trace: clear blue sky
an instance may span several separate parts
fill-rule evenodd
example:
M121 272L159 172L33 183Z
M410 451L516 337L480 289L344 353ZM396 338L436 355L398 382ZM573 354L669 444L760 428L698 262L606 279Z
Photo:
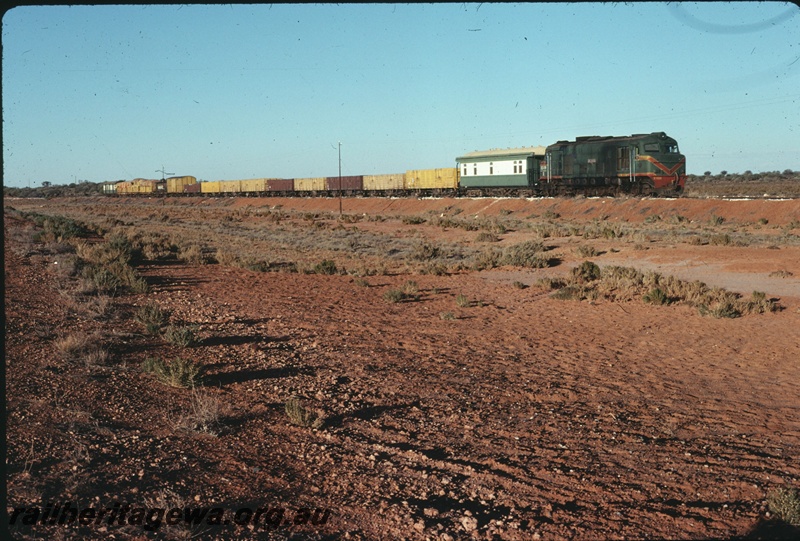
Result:
M664 131L678 140L690 173L800 169L800 8L789 3L714 3L650 4L473 4L45 6L17 7L5 13L2 33L3 183L10 186L159 177L158 168L207 180L337 175L337 142L342 141L342 174L398 173L412 168L454 167L456 156L475 150L548 144L582 135L618 135Z

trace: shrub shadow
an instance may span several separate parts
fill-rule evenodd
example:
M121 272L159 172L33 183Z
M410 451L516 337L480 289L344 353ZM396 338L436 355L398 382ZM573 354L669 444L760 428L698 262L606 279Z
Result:
M207 374L203 376L203 385L208 386L222 387L228 385L258 380L272 379L290 377L307 371L294 367L279 367L277 368L255 369L250 369L212 374Z

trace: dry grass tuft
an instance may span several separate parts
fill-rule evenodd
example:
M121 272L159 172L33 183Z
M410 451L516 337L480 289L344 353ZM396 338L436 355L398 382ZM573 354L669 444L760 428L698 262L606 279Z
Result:
M297 397L291 397L285 404L285 411L291 422L296 425L303 427L320 428L324 423L322 416L315 412L305 407Z
M800 491L792 488L777 488L769 493L767 499L768 506L771 512L775 514L779 519L793 526L800 527Z
M735 318L743 315L770 312L778 310L779 306L775 300L769 298L762 292L754 292L750 298L744 298L740 295L720 288L712 288L699 281L687 282L651 271L643 272L629 267L609 266L602 268L589 261L585 261L580 266L573 268L569 277L564 281L550 279L549 284L540 280L540 285L559 290L551 297L564 300L592 300L600 298L619 301L629 301L639 297L648 304L661 305L680 303L695 307L703 315L710 315L717 318Z
M176 428L183 430L194 432L199 432L214 435L218 435L221 428L221 424L220 420L222 407L221 403L218 399L202 389L192 389L189 406L188 410L181 414L175 422Z
M134 319L143 326L144 326L148 333L157 335L165 324L167 319L167 315L156 302L151 300L146 304L140 307L135 314Z
M180 358L177 358L170 362L167 362L160 358L154 357L148 357L142 364L142 368L144 372L153 374L160 382L173 387L193 388L200 383L199 373L200 369L191 361Z

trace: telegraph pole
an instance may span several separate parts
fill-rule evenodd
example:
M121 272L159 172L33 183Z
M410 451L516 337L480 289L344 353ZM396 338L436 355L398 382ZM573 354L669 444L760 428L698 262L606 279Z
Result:
M165 180L165 175L168 174L172 175L175 173L170 173L166 172L164 167L162 164L162 168L159 170L154 171L157 172L161 172L162 174L162 180Z
M342 190L341 167L341 143L339 140L338 145L338 175L339 181L338 185L339 189L339 210L340 218L342 215Z

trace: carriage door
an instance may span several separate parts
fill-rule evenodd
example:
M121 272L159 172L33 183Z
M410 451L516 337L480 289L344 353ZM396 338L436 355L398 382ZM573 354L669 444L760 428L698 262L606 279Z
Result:
M630 169L631 159L631 148L626 146L617 148L617 179L621 185L624 181L624 175L628 177L627 182L632 184L631 167Z
M527 181L529 187L535 187L539 185L541 171L540 168L541 159L534 156L528 156L526 161L527 175Z

